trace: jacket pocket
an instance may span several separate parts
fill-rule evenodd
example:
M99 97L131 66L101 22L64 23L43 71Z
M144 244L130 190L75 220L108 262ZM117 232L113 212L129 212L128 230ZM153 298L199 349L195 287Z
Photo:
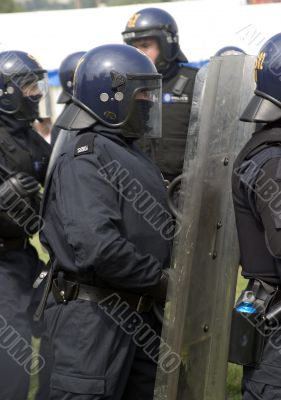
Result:
M104 395L105 391L105 377L94 377L86 376L88 377L78 375L74 376L64 375L56 372L52 374L51 385L52 389L56 389L60 390L64 392L79 394L90 395Z

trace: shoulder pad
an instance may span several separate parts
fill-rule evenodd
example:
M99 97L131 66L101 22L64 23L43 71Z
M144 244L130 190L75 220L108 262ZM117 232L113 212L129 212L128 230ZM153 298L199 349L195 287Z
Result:
M95 133L91 132L83 134L81 134L81 135L75 146L74 157L81 155L93 153L94 151L94 143L96 135Z

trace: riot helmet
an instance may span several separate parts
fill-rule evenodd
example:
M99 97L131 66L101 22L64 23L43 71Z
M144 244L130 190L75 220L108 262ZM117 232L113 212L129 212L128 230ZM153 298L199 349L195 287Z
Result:
M126 44L138 47L136 43L142 39L147 39L151 38L156 39L159 45L160 53L155 62L158 72L165 72L169 67L172 61L177 60L185 63L187 60L183 53L181 52L179 44L178 29L177 23L171 15L162 9L156 8L146 8L134 14L128 21L124 32L122 32L123 39Z
M235 55L246 54L245 51L240 48L236 46L225 46L217 51L214 56L218 56Z
M32 121L39 118L39 103L46 94L48 90L47 81L47 73L33 56L25 52L19 51L5 51L0 53L0 112L14 115L16 119Z
M84 51L80 51L71 54L66 57L62 62L59 69L59 77L61 84L63 90L62 91L56 103L62 104L66 104L70 102L72 97L73 91L73 81L75 70L77 66L80 59L85 53Z
M256 87L255 94L246 108L240 119L246 122L273 122L281 119L281 37L281 32L268 40L262 47L257 57L255 65L255 75Z
M74 75L73 105L81 109L83 113L77 112L74 119L72 106L71 127L83 127L83 123L89 126L89 117L109 128L120 128L124 136L132 138L147 137L161 137L161 109L162 87L161 78L152 62L146 55L135 48L130 46L116 44L100 46L86 53L80 60Z

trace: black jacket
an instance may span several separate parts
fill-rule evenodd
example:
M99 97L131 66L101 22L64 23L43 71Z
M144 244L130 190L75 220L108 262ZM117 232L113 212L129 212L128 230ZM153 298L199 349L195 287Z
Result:
M13 172L24 172L33 176L43 185L51 152L51 146L36 132L32 129L29 122L16 120L12 115L0 114L0 164ZM0 237L12 239L26 236L26 232L1 210L0 215ZM7 178L0 170L2 181Z
M161 275L161 269L170 266L170 246L172 218L168 210L166 199L166 190L160 172L132 141L125 140L119 133L101 127L87 132L78 134L58 158L49 176L44 197L42 216L45 223L40 239L62 270L77 274L81 277L86 275L92 279L99 280L109 286L142 290L157 285Z
M279 123L267 125L255 133L241 151L234 164L232 183L233 198L241 256L242 274L248 278L259 278L271 283L281 284L281 127Z

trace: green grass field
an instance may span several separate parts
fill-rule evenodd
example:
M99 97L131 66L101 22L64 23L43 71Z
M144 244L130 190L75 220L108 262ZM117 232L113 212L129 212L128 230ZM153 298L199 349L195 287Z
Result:
M228 395L227 400L241 400L240 390L241 374L241 367L229 364L228 375ZM30 391L29 395L28 400L34 400L35 398L37 387L38 381L36 376L32 377L30 385ZM41 259L46 262L48 258L46 252L45 254L42 250L37 237L33 239L33 243L37 249ZM239 277L237 287L237 294L240 294L241 290L245 287L245 282L243 278ZM34 339L33 343L35 352L39 347L39 341Z

